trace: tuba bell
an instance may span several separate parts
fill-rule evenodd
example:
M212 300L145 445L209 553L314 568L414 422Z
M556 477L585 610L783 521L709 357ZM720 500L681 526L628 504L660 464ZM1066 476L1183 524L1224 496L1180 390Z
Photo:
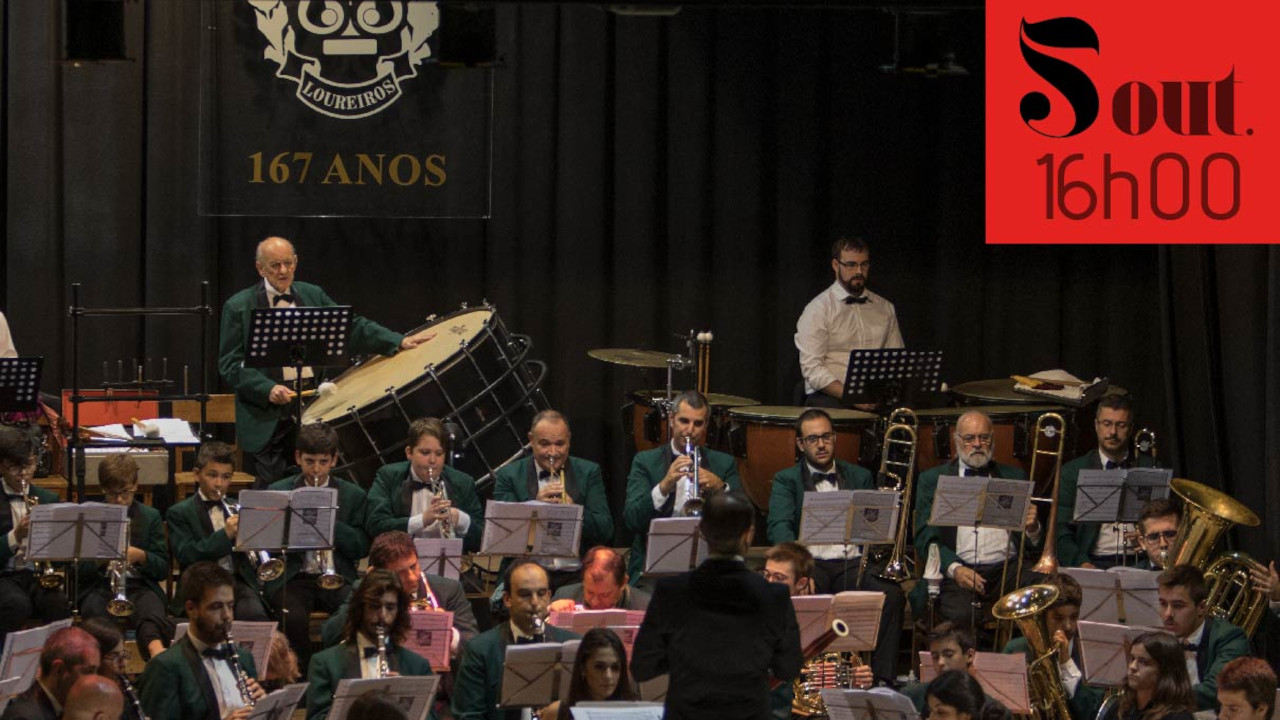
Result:
M1029 585L1002 597L991 610L996 619L1016 623L1026 638L1033 658L1028 669L1028 688L1033 714L1036 720L1070 720L1071 716L1058 667L1058 644L1052 640L1045 619L1047 610L1058 599L1059 591L1054 585Z

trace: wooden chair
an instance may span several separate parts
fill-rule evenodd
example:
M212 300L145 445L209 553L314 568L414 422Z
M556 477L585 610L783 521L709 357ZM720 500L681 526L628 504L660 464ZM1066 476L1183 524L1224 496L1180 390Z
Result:
M211 395L206 407L206 422L210 424L235 424L234 394L217 394ZM200 406L199 401L173 401L171 409L172 416L193 423L200 423ZM197 485L195 472L179 470L175 475L175 483L177 490L176 502L185 499L195 492ZM228 494L234 494L243 489L252 488L255 479L252 475L237 470L234 474ZM180 469L185 466L185 454L194 450L185 448L180 448L175 451L175 467ZM243 453L236 447L236 467L243 467Z

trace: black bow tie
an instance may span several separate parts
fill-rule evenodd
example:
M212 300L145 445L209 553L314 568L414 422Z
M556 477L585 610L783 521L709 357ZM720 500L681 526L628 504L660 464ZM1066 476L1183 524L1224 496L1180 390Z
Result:
M545 469L541 469L538 473L538 481L549 481L552 477L551 471Z
M849 296L844 299L844 303L847 305L856 304L864 304L868 302L869 298L864 295L860 296Z
M210 510L214 508L222 509L225 515L225 509L222 504L222 500L201 500L206 510L206 511Z
M281 303L294 303L294 296L290 293L279 293L273 299L272 304L273 306Z
M523 636L516 638L516 644L519 645L540 643L544 642L544 638L536 636L532 637L526 637Z
M812 478L814 483L829 482L837 485L837 475L833 472L829 473L813 473Z
M974 476L989 477L993 474L990 465L988 465L980 469L966 468L965 476Z
M1199 645L1195 643L1187 643L1183 645L1184 651L1192 652L1194 653L1199 651Z
M1104 464L1104 470L1110 470L1119 468L1122 469L1128 469L1128 464L1127 460L1118 462L1110 460L1107 460Z
M363 657L366 659L378 656L378 648L371 646L363 648Z
M232 658L232 652L229 647L222 645L223 646L212 647L208 647L201 651L202 656L209 658L226 660Z

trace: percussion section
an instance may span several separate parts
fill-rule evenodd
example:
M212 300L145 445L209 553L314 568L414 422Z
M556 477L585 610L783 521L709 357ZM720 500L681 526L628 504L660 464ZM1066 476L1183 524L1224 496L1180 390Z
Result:
M627 418L637 453L658 447L670 440L668 422L662 403L666 396L664 390L638 390L628 394ZM760 405L759 401L751 398L710 392L706 398L711 407L706 445L713 449L729 452L728 432L730 427L728 415L731 408Z
M303 412L303 423L325 422L333 426L339 437L343 464L336 471L368 488L380 466L404 460L404 447L410 422L421 417L439 417L449 429L454 466L477 479L478 490L488 486L496 469L518 458L527 446L527 430L534 415L549 406L540 388L547 374L546 363L529 357L533 344L528 336L509 333L492 304L473 308L465 307L444 317L433 318L410 334L432 329L437 335L420 345L388 357L380 357L347 370L334 381L334 391L320 397Z

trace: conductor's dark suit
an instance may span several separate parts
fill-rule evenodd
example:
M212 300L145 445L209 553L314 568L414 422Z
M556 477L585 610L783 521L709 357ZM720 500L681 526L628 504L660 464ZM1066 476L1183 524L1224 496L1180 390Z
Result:
M696 570L659 580L632 652L631 669L637 680L648 680L669 672L670 678L665 713L666 720L721 718L769 720L769 676L789 681L798 674L803 661L796 617L786 586L769 583L737 559L715 558L703 562Z

